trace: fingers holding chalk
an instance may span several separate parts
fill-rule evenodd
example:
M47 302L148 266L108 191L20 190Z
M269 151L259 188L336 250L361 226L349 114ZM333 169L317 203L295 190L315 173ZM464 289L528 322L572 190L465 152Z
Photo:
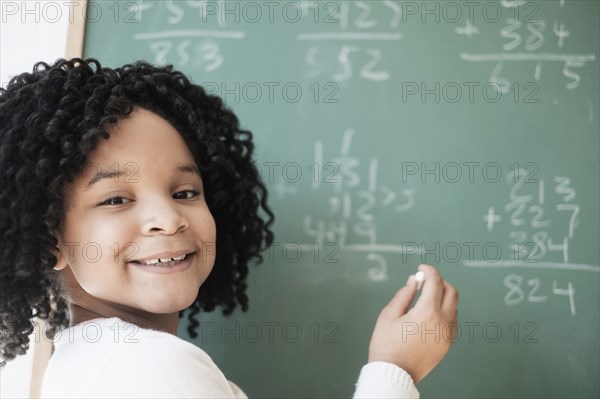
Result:
M440 309L444 290L443 280L437 271L434 267L426 264L421 264L418 266L419 272L415 274L423 276L419 278L423 281L418 283L418 287L422 290L421 295L414 307L428 307L432 305L437 309Z

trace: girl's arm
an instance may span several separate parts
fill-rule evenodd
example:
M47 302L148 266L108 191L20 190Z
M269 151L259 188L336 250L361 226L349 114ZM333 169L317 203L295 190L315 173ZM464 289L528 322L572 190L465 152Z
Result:
M420 395L411 377L406 371L391 363L377 361L367 363L362 368L356 385L356 389L353 398L403 398L418 399Z

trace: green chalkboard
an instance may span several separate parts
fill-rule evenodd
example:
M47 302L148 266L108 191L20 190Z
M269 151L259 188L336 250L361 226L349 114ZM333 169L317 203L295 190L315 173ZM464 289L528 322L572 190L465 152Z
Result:
M422 261L435 265L460 292L459 315L460 334L447 358L418 386L423 397L495 398L500 397L598 397L600 368L599 139L599 1L398 2L394 1L210 2L197 1L89 2L84 52L111 67L142 58L159 64L172 63L210 91L221 95L257 140L257 164L271 191L270 202L276 214L276 244L249 276L250 311L225 318L216 313L203 315L201 336L193 340L251 397L349 397L367 354L369 340L378 312ZM180 326L180 335L188 340L185 324Z

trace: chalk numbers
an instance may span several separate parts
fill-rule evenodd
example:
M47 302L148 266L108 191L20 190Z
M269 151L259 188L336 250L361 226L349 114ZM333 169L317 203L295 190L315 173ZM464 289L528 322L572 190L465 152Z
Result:
M484 218L489 232L493 231L496 224L504 222L509 223L513 231L509 232L509 247L512 252L508 262L517 266L531 266L538 263L541 268L551 264L569 265L569 245L579 224L580 207L575 202L577 195L570 178L565 176L554 176L551 184L547 184L545 179L538 176L538 167L536 163L514 164L505 180L510 186L508 194L509 200L503 208L507 215L496 214L494 207L488 207L488 213ZM555 300L559 297L566 299L571 316L576 316L575 291L572 281L564 282L553 280L551 285L539 278L525 278L518 274L509 274L504 280L504 286L507 290L504 297L504 305L515 306L525 303L543 303ZM554 206L549 206L547 196L552 195Z
M556 62L563 63L562 71L565 87L569 90L575 89L581 85L582 81L580 69L590 62L595 61L595 54L569 54L567 50L567 40L571 35L566 24L559 19L549 22L539 18L540 12L538 3L532 2L524 2L504 1L500 4L507 9L510 18L499 18L504 24L497 33L502 38L500 48L503 53L477 54L462 54L463 59L470 61L479 61L494 62L489 80L490 83L495 83L500 91L504 94L508 92L513 84L504 74L510 71L509 65L526 63L531 66L532 76L536 82L541 80L543 67L546 62ZM472 37L472 33L479 33L479 29L467 21L467 28L455 29L456 34L463 34L468 38ZM566 5L562 2L558 5L562 8Z
M324 143L320 141L314 142L314 161L310 169L315 178L311 183L311 191L325 190L329 195L324 208L327 214L333 220L324 220L308 215L304 215L303 226L304 233L318 243L335 242L340 248L366 252L367 275L372 282L388 281L388 266L385 257L378 253L379 244L376 215L377 211L390 209L397 214L408 212L416 205L416 190L409 186L395 190L389 185L379 181L379 160L375 157L364 161L351 152L353 138L355 133L353 128L347 128L343 134L339 151L328 161L324 154Z
M366 80L375 81L382 81L389 80L390 76L389 71L382 69L380 66L383 56L382 51L376 48L365 48L353 45L343 45L337 54L336 60L330 57L331 52L315 46L308 48L306 55L306 64L309 66L308 77L315 78L329 73L328 77L338 82L348 81L358 72L358 76ZM333 68L328 67L329 64L334 64ZM351 61L355 58L360 61Z
M192 41L188 39L177 43L170 40L162 40L151 42L149 48L153 55L154 63L162 65L175 62L181 65L186 65L190 63L206 72L211 72L216 70L223 64L224 60L223 55L221 54L219 45L211 40L203 40L192 46Z
M487 216L483 218L488 224L488 231L493 231L495 225L505 219L514 228L509 233L510 242L509 247L513 253L510 260L516 263L539 263L549 256L564 263L569 263L569 241L574 238L575 231L579 224L580 206L573 202L576 198L576 191L571 185L571 178L563 176L554 176L554 194L559 200L553 209L548 207L546 199L546 181L542 178L537 178L538 166L534 163L528 163L521 165L515 163L511 171L507 176L507 183L511 184L509 192L509 201L504 205L505 216L495 214L494 207L490 207ZM553 227L553 222L558 227L564 226L564 235L557 237L552 237L548 230ZM566 220L562 225L551 219L556 219ZM489 223L492 216L494 223Z
M575 297L575 291L572 282L568 282L565 287L561 287L557 281L553 280L551 291L546 287L542 287L542 283L540 278L535 278L526 280L521 276L517 274L509 274L504 280L504 285L508 290L504 298L505 305L510 306L515 306L525 302L530 303L544 303L549 300L549 296L554 297L564 297L568 302L570 313L572 316L576 316Z
M315 78L323 75L337 82L346 82L356 77L370 81L386 81L390 79L390 71L386 69L384 61L385 57L384 52L375 44L383 40L401 40L401 34L393 33L400 23L402 15L402 11L399 5L392 1L374 2L360 1L348 2L344 1L339 4L332 2L324 3L322 8L324 24L337 24L338 30L332 34L351 41L369 38L373 45L363 46L347 43L337 47L333 47L316 44L321 40L325 39L327 35L311 37L315 44L308 48L305 55L305 61L308 68L308 77ZM375 7L383 8L375 17L373 12ZM369 29L378 31L378 33L370 36Z

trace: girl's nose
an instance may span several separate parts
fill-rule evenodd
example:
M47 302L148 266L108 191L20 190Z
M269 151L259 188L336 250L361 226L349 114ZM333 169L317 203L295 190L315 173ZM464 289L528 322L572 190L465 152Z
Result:
M144 222L142 228L144 234L150 235L158 233L165 234L174 234L179 231L187 229L189 225L189 220L181 213L180 205L176 204L173 198L165 200L163 199L148 203L144 210L143 217Z

